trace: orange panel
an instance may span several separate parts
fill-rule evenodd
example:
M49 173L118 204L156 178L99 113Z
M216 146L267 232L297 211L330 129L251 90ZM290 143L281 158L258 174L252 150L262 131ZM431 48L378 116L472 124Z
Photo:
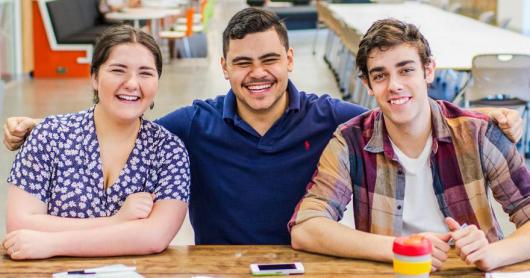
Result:
M188 8L186 12L186 33L185 31L186 36L191 36L192 32L193 22L194 12L194 8L192 7L190 8Z
M50 46L40 11L38 1L34 0L33 3L33 19L34 55L34 78L61 78L84 77L90 77L90 64L78 64L76 60L80 57L86 57L86 51L53 51Z

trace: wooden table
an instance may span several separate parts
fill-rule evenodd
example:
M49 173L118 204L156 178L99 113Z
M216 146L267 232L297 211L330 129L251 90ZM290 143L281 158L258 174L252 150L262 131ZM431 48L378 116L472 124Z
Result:
M5 255L5 250L1 250L0 271L0 277L19 277L50 277L52 273L57 272L95 267L112 264L123 264L137 267L137 272L147 277L198 277L250 277L249 264L254 263L276 263L301 261L305 268L305 277L377 277L393 275L392 266L388 264L361 260L346 259L319 255L296 251L287 246L211 246L203 245L201 246L173 246L161 254L146 256L134 256L103 258L54 258L45 260L23 261L14 261ZM465 265L452 251L442 271L434 273L431 277L447 276L466 277L483 277L484 274L472 266ZM517 271L530 270L530 261L499 269L499 271Z

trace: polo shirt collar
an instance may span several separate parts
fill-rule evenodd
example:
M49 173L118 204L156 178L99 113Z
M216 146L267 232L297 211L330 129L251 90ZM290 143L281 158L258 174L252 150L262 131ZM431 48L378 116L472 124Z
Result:
M394 158L394 152L390 141L384 124L383 113L378 111L374 121L372 135L364 149L369 152L376 153L384 152L387 157ZM429 98L429 103L431 110L432 132L433 141L432 152L436 154L438 147L438 142L452 143L451 131L445 119L441 108L436 101Z
M222 116L224 120L229 119L234 121L237 115L237 111L236 96L231 88L226 95L224 99L223 106L223 112ZM285 112L286 113L293 111L299 111L301 106L300 101L300 94L298 90L293 83L289 80L288 82L287 91L289 98L289 104Z

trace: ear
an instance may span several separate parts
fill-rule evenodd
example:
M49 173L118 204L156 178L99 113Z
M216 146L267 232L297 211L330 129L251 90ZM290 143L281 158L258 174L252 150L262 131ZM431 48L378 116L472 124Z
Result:
M433 82L435 77L435 73L436 63L433 57L430 57L430 62L427 64L426 64L424 68L425 72L425 79L428 84L432 83Z
M96 74L92 74L91 77L91 81L93 89L93 90L97 90L98 88L98 80Z
M287 51L287 59L288 63L287 68L288 68L288 72L292 72L292 71L294 67L294 49L290 47Z
M366 77L363 76L361 77L360 78L363 84L366 89L369 96L373 96L374 94L370 87L368 83L368 79L367 81Z
M221 57L220 62L223 72L225 80L229 80L229 76L228 71L226 59L223 57Z

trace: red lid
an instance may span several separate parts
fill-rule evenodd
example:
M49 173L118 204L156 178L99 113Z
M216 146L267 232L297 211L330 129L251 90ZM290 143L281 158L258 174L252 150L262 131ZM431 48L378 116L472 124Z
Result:
M394 240L393 247L393 251L395 254L407 256L420 256L430 254L432 251L432 245L430 241L426 238L420 235L414 235L407 237L399 237Z

